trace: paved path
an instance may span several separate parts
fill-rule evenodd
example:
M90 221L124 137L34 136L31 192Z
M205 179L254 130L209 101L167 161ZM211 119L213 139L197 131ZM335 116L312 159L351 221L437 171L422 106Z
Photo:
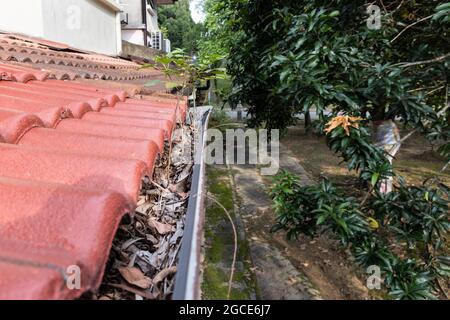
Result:
M238 206L237 211L242 219L242 223L246 233L258 283L261 298L271 300L301 300L320 299L320 294L313 287L304 274L297 270L294 266L270 240L272 236L269 230L272 223L265 218L267 212L270 208L271 203L266 191L263 177L259 175L259 171L255 166L249 165L231 165L234 177L233 181L235 193L238 200ZM280 167L297 174L301 177L302 183L309 184L314 183L305 171L292 155L288 149L281 145L280 152Z

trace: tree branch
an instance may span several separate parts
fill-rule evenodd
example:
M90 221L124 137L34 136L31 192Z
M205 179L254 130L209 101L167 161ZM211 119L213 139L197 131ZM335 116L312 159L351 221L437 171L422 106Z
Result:
M409 138L414 134L420 130L420 128L417 128L415 129L402 138L401 139L399 142L402 143Z
M446 54L445 55L428 60L420 61L416 62L402 63L400 63L392 66L398 66L402 68L405 68L413 66L428 64L444 61L445 59L450 58L450 52Z
M432 18L435 15L430 15L417 21L407 26L395 37L390 41L392 43L398 39L403 33L412 27L422 22Z
M448 161L441 170L441 172L447 171L446 170L450 164L450 161Z

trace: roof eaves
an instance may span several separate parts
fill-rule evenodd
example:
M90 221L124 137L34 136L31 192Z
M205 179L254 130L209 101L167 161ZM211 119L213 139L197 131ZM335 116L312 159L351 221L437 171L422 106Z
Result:
M115 12L119 12L123 11L123 9L119 4L112 0L97 0L97 1L102 3L108 7L114 10Z

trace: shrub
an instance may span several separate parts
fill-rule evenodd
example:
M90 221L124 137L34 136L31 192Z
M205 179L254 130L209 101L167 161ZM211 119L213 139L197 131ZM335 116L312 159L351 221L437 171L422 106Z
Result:
M362 266L378 265L384 273L384 283L394 299L436 299L434 292L440 288L439 279L450 277L450 257L445 256L445 244L450 228L450 224L448 220L450 188L442 184L433 187L425 185L421 186L407 186L402 180L392 193L384 194L377 191L373 194L368 192L369 197L367 202L351 197L343 197L340 193L328 180L324 180L317 186L302 187L297 177L283 170L276 178L270 192L277 217L276 223L271 231L285 230L289 239L305 234L313 237L320 232L329 231L346 247L350 246L357 263ZM398 241L395 251L388 245L394 237L406 242L408 246L404 247Z

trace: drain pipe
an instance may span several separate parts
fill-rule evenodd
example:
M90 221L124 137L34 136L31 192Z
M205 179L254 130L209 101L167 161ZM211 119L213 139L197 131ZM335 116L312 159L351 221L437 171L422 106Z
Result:
M195 140L194 159L193 173L191 187L191 191L187 209L184 234L182 240L179 259L175 281L175 287L173 296L173 300L197 300L201 299L200 290L201 245L203 232L205 208L204 206L205 198L205 174L204 153L206 142L207 127L212 107L204 106L189 109L191 123L197 128Z

